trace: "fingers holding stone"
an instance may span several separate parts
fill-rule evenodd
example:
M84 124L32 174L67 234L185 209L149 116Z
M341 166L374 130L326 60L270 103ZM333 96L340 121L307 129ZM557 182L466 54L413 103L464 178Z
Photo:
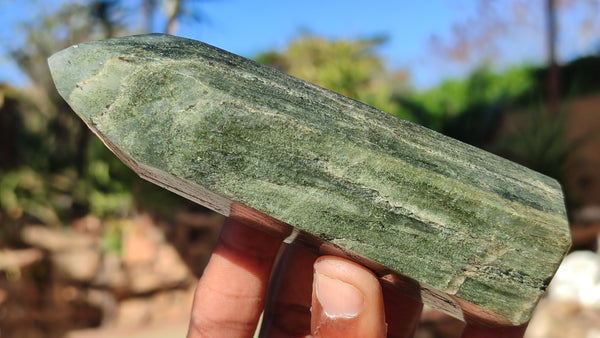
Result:
M315 337L386 337L385 315L382 292L378 279L371 271L360 265L338 257L330 256L323 256L318 258L314 265L312 304L311 331Z
M390 338L413 337L420 320L423 308L423 304L411 298L396 291L389 287L383 286L382 290L384 298L385 312L388 328L387 337Z
M313 271L313 265L318 256L296 246L286 246L279 259L269 286L260 337L304 337L310 334L310 317Z
M224 336L233 337L244 337L251 336L254 331L263 308L265 293L267 287L273 261L279 249L281 242L277 239L255 229L229 219L227 219L223 227L219 241L199 282L195 293L191 319L187 338Z

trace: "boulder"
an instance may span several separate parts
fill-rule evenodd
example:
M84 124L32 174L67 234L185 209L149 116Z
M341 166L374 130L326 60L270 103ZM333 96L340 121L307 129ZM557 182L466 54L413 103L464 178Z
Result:
M91 281L100 267L101 257L99 250L92 248L81 248L72 250L55 252L51 257L51 261L56 268L58 275L63 278L79 282L87 282Z
M84 248L89 248L97 245L97 239L89 235L82 233L78 233L71 231L46 227L37 225L32 225L24 228L22 232L22 238L24 242L34 247L38 247L53 252L65 251Z

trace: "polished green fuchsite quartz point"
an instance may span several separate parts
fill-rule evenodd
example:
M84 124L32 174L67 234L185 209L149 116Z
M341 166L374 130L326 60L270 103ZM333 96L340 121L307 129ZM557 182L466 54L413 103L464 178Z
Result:
M57 89L83 121L126 163L143 177L228 216L233 201L254 208L298 229L419 283L421 290L453 296L447 299L464 300L515 325L527 321L571 243L561 188L556 181L514 163L255 62L196 41L166 35L154 34L111 39L75 45L50 57L49 64Z

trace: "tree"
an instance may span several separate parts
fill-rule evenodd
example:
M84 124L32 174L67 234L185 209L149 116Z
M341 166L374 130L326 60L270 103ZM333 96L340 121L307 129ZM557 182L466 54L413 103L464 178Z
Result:
M547 47L547 63L549 71L548 74L547 86L548 108L548 113L550 117L555 117L558 113L560 103L559 82L559 67L557 62L556 47L557 30L556 15L556 0L546 0L546 17L547 27L546 31Z
M0 165L0 218L14 221L18 229L18 223L31 217L44 224L59 224L63 221L91 212L99 216L129 213L133 202L131 188L137 189L139 197L156 193L150 184L143 183L95 138L57 93L47 67L47 59L51 54L69 46L82 42L147 31L152 21L150 17L157 9L157 0L139 0L138 6L132 6L131 2L112 0L96 0L85 4L75 1L67 2L50 13L39 0L40 12L32 15L33 19L22 24L26 29L21 43L16 46L8 41L0 41L0 49L6 58L12 60L29 80L25 88L17 88L0 84L2 130L11 130L11 146L2 147L7 151ZM137 206L147 202L135 199ZM144 11L138 10L140 4L144 7Z
M206 20L199 8L194 6L194 2L198 2L200 1L188 0L165 0L163 4L163 10L167 19L166 26L165 24L164 32L168 34L175 34L177 30L177 25L180 20L191 20L196 23L200 23ZM155 0L144 0L147 2L155 3Z
M87 6L76 3L62 7L52 16L41 16L36 20L28 24L29 29L25 36L26 40L24 44L10 53L11 57L30 80L28 91L28 96L38 105L41 114L47 118L48 128L54 132L57 143L54 149L49 149L49 156L57 162L52 164L61 167L75 159L76 169L80 174L84 171L85 153L89 137L89 133L60 97L54 88L52 80L47 69L46 60L51 54L72 44L91 39L98 39L111 37L123 31L125 27L114 18L121 9L116 1L96 1Z
M582 38L597 37L600 32L600 24L597 20L597 14L600 7L600 0L512 0L508 1L486 0L477 1L476 16L467 18L461 22L457 22L452 26L450 36L445 38L435 34L430 38L429 45L434 55L439 55L447 60L462 63L484 60L499 61L506 56L506 49L512 47L506 40L532 34L538 36L540 54L545 52L548 71L546 96L547 100L547 109L549 116L556 116L559 108L559 63L561 56L560 46L557 42L560 35L568 31L569 35L575 34ZM559 17L568 15L577 16L579 20L559 22ZM573 28L573 22L579 26Z
M403 70L390 71L386 69L383 60L376 52L377 47L387 40L381 36L353 40L345 39L331 40L305 33L292 40L283 52L271 51L259 54L256 58L259 62L272 65L290 74L373 106L389 113L395 114L399 113L399 104L393 100L394 96L407 90L409 83L409 76L407 71Z

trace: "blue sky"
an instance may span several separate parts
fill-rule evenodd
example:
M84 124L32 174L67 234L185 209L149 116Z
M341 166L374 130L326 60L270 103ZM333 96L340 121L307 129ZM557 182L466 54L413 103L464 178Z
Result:
M418 88L424 88L435 84L444 78L461 76L491 55L496 66L502 67L512 64L543 62L544 54L542 0L531 0L535 9L527 15L531 22L516 30L508 30L500 44L499 56L494 56L496 51L484 53L469 62L461 63L452 62L434 52L428 42L433 34L444 39L450 37L453 24L476 19L478 0L385 1L379 0L362 1L316 0L295 1L255 0L202 0L193 2L206 22L199 24L185 19L180 24L176 35L199 40L247 57L269 49L283 49L291 39L303 31L331 38L350 38L365 37L384 34L390 39L379 51L390 68L407 68L411 74L412 84ZM583 14L574 10L559 18L566 35L578 37L559 39L561 54L564 59L590 52L590 40L598 43L599 39L581 39L573 30ZM0 39L9 38L15 22L27 16L36 1L0 0L0 33ZM0 81L16 77L14 67L0 58ZM503 0L495 7L499 11L511 11L509 7L501 7L510 1ZM47 7L55 6L60 0L44 1ZM158 32L163 26L159 17L155 26ZM1 25L11 25L5 30ZM134 4L140 1L130 0Z
M437 3L443 7L449 7L442 1L324 1L312 0L293 2L256 0L252 1L236 0L209 1L200 8L210 21L204 25L193 27L182 25L179 34L192 36L235 52L248 55L270 48L284 48L289 40L303 30L334 38L348 38L381 34L389 35L390 39L385 51L391 59L403 59L392 54L415 55L421 51L428 36L433 33L443 31L454 18L456 13L446 10L432 10Z
M331 38L350 38L365 37L384 34L390 39L379 51L385 58L390 67L410 68L418 77L413 80L428 82L435 82L437 75L416 70L428 66L421 61L430 35L439 32L443 32L457 15L456 11L447 9L453 6L446 1L322 1L315 0L301 1L266 1L223 0L208 2L200 8L210 20L208 24L197 26L180 26L179 35L198 39L238 54L249 56L268 49L283 49L289 41L303 30Z
M447 1L441 0L419 1L345 1L333 0L329 1L309 0L304 1L238 0L213 0L199 6L210 22L203 25L181 25L178 34L184 36L200 40L241 55L250 56L268 49L283 49L291 39L304 31L334 39L367 37L375 35L386 35L389 39L379 50L390 68L408 68L414 85L421 87L432 85L445 77L461 75L468 66L432 67L431 63L439 63L433 58L427 58L428 39L433 34L443 34L453 22L462 16L472 15L474 11L474 1Z

